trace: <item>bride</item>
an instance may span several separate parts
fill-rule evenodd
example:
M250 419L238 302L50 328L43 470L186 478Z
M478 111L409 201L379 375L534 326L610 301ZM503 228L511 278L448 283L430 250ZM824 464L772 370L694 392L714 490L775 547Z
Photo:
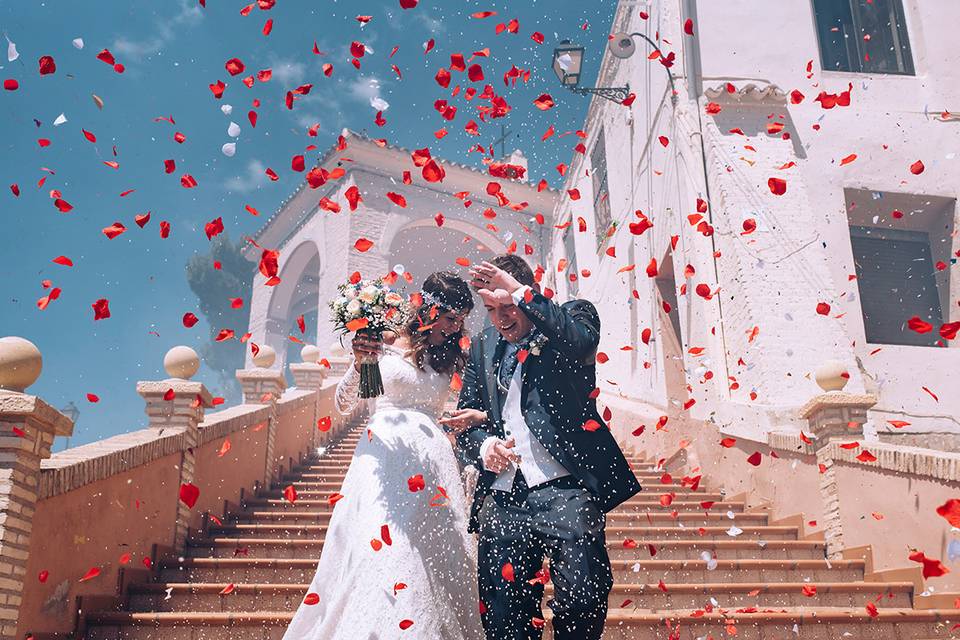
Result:
M337 411L348 416L358 406L359 360L368 353L382 353L381 368L385 394L376 399L376 409L363 432L339 493L343 496L335 505L317 569L307 594L286 631L283 640L372 640L397 637L401 629L411 629L411 637L444 640L474 640L482 637L476 575L476 544L467 531L467 503L451 441L437 423L450 390L452 376L464 366L463 321L474 305L467 283L450 272L435 272L423 284L423 301L406 327L392 344L382 344L360 336L353 339L354 362L336 388Z

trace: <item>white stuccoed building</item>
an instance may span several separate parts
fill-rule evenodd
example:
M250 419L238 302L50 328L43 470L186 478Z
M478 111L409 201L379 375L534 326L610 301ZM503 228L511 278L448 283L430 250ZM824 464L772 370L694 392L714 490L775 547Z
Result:
M562 297L586 297L599 305L604 325L602 348L610 360L598 368L605 402L643 418L650 430L658 415L717 422L724 431L764 440L764 432L800 430L797 408L818 392L813 373L827 360L836 360L849 376L848 392L877 394L866 437L960 451L960 395L954 392L960 357L948 323L960 321L956 198L960 184L960 75L955 25L960 24L960 4L949 0L801 0L790 2L690 0L620 1L610 32L646 34L664 57L672 55L677 99L673 105L666 69L647 42L634 36L635 54L623 60L606 51L594 87L627 87L636 97L631 106L594 95L585 122L587 154L575 154L554 217L557 225L547 259L548 284ZM933 328L920 334L907 326L915 315ZM562 100L586 100L557 86L553 96ZM590 86L596 69L584 69L580 87ZM785 181L786 192L776 196L773 178ZM641 216L654 225L641 234ZM654 278L647 275L651 260L657 260Z
M346 130L315 165L329 177L315 189L306 180L266 222L245 250L246 258L259 263L263 249L278 251L278 285L265 287L266 276L257 272L252 288L249 329L252 343L272 345L279 357L273 366L283 371L290 360L298 363L301 346L289 336L319 346L322 358L343 354L338 337L329 320L328 302L337 297L337 287L356 271L368 279L398 273L396 288L405 292L418 290L425 277L436 270L459 270L466 277L465 265L509 251L516 251L535 264L542 263L558 192L523 180L493 177L486 168L479 169L433 157L446 173L441 182L427 182L413 160L414 152ZM498 162L526 168L526 158L517 150ZM474 334L481 328L484 316L481 308L469 316L469 327ZM351 212L347 191L355 187L362 199ZM362 252L355 247L360 238L372 241L372 247ZM404 207L388 198L388 192L403 196ZM303 315L307 331L304 335L297 326L297 318ZM499 185L502 198L487 190L490 183ZM409 172L410 185L404 183L404 172ZM341 207L339 211L331 210L331 202ZM349 337L342 344L349 351Z

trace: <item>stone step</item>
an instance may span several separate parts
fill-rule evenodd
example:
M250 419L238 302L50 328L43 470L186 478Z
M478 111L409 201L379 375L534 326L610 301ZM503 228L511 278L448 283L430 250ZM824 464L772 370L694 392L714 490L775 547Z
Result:
M342 485L342 478L322 480L282 482L277 486L263 493L257 497L276 498L282 498L285 488L292 485L295 489L299 498L307 499L311 498L315 499L319 497L325 499L332 493L339 490ZM703 492L701 491L693 492L687 487L674 486L661 493L643 492L634 497L632 501L642 503L660 503L662 495L671 493L673 501L683 500L688 501L710 501L719 502L724 500L724 494Z
M620 584L614 586L608 600L610 608L659 610L668 609L694 609L710 605L731 608L755 606L762 608L815 606L822 607L857 607L873 601L877 607L910 608L914 584L907 582L878 583L870 582L845 583L734 583L682 584ZM133 583L129 589L128 611L182 611L209 612L216 611L295 610L307 591L310 583L292 584L235 584L231 587L223 583L157 583ZM817 587L814 596L805 596L803 588ZM545 598L552 598L553 584L547 584Z
M741 527L748 525L766 525L769 520L769 515L765 513L726 512L706 511L701 509L688 511L673 511L665 510L649 511L618 508L606 514L607 527L618 525L651 525L696 527L710 525L729 527L734 524Z
M825 543L814 541L780 540L763 541L755 540L676 540L664 539L642 540L608 538L607 547L611 560L639 560L654 557L662 559L698 559L706 552L712 557L720 559L776 558L781 559L815 559L824 557ZM233 558L239 555L246 557L292 558L319 558L324 542L322 538L299 538L213 537L189 541L186 552L191 557ZM370 553L388 554L389 548L385 547L379 552L370 549ZM371 538L380 534L376 532L370 532Z
M308 459L292 467L292 471L308 471L328 467L348 466L355 454L355 448L351 446L330 450L319 456ZM635 473L642 474L659 480L665 471L657 469L653 463L633 460L628 460L630 466ZM678 480L683 476L673 474Z
M701 511L707 508L712 510L723 511L742 512L745 504L741 502L727 502L715 499L719 495L707 494L694 494L678 497L669 506L662 505L657 497L641 493L629 499L617 508L622 511L626 510L633 511L640 510L663 511ZM339 483L325 483L330 485L329 490L317 492L317 497L326 496L321 499L307 498L298 498L293 504L285 498L272 498L265 495L245 499L244 505L255 510L268 510L275 509L294 510L313 509L324 506L329 506L328 497L339 489Z
M791 559L765 558L739 559L719 559L709 562L699 559L695 560L648 558L637 560L621 560L611 561L616 582L627 584L658 584L661 579L666 583L700 584L713 583L739 583L824 582L855 582L864 580L865 562L861 560Z
M863 581L865 566L864 560L786 559L755 559L717 559L712 570L704 560L662 559L612 560L615 582L655 584L662 580L666 583L728 583L803 582L830 582ZM183 557L160 563L161 580L175 582L261 583L308 583L312 580L317 564L317 557L274 558L239 557L220 558Z
M782 582L778 583L748 583L662 584L616 584L610 594L609 603L610 608L653 610L695 609L710 606L728 609L752 607L764 608L811 607L862 607L867 602L874 602L878 608L885 607L908 608L912 607L913 583L907 582L878 583L874 582ZM807 596L803 590L816 587L813 595Z
M653 611L649 610L613 610L608 616L602 640L663 640L670 635L665 621L670 620L670 628L682 630L681 638L735 638L739 640L766 640L796 638L807 640L864 640L870 638L913 640L951 637L947 631L960 617L959 610L932 610L924 611L907 608L879 608L875 617L868 613L864 606L846 607L811 607L786 608L769 611L746 608L729 611L714 610L708 614L702 609ZM554 640L549 630L544 636L544 640Z
M735 524L741 528L747 525L766 525L770 517L765 513L734 513L735 518L731 518L725 513L694 511L672 513L665 510L656 512L618 509L608 513L606 519L608 528L617 524L634 525L652 524L678 526L682 524L691 527L708 525L729 526ZM279 522L310 522L316 524L328 522L332 513L332 508L325 504L319 508L311 510L273 509L252 509L239 512L236 516L238 522L246 523Z
M300 469L294 468L282 475L279 482L286 484L299 481L314 481L332 478L341 478L345 475L351 464L352 460L334 461L327 462ZM647 491L656 491L660 492L673 491L685 486L680 477L672 478L667 482L663 482L661 474L651 474L635 471L635 475Z
M619 520L612 524L608 517L606 535L611 538L656 539L736 540L797 540L799 536L799 528L794 526L783 526L743 525L732 523L727 526L650 526L622 525ZM736 535L730 535L734 527L741 532Z
M608 539L611 559L639 560L654 558L665 560L676 559L698 559L709 553L711 558L727 560L761 558L784 559L823 559L825 551L825 543L816 541L728 539L724 540L654 539L643 540L627 539Z
M662 640L669 635L665 620L682 630L683 638L736 635L737 640L764 640L799 637L808 640L825 640L844 637L913 640L948 637L944 630L960 619L959 610L919 610L904 608L880 608L873 617L862 607L796 607L772 611L734 611L672 610L668 611L613 609L608 613L603 640ZM279 640L293 615L293 611L132 613L120 611L86 614L87 640L194 640L203 637L229 637L233 640ZM553 640L549 613L544 640ZM213 633L204 633L202 628L209 628Z
M723 527L714 526L696 527L664 526L660 527L648 526L613 525L608 522L606 529L607 536L613 538L654 539L667 538L692 538L706 540L752 539L757 540L794 540L798 538L799 528L792 526L737 526L743 532L736 536L731 536L729 532L734 525ZM238 523L210 527L210 534L220 537L243 537L324 538L327 528L326 524L287 524L268 522Z

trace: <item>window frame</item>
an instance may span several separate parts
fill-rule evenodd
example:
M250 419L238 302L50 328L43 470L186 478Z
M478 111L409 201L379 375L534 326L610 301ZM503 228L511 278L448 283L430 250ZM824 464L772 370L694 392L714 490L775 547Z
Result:
M573 230L573 224L567 226L563 231L562 242L567 263L567 267L564 274L565 283L570 297L577 295L579 288L579 278L580 276L577 263L576 246L576 242ZM569 276L571 272L577 276L576 280L571 280Z
M594 223L596 236L596 247L598 254L606 242L608 231L613 222L610 204L609 183L609 165L607 161L607 154L605 140L605 129L602 125L589 155L591 170L591 181L593 192ZM597 161L598 157L602 162L602 175L598 180Z
M821 67L822 71L846 74L853 73L867 75L888 75L914 77L917 75L906 12L902 0L889 0L895 18L896 26L891 32L898 44L893 53L898 59L898 66L902 70L864 70L864 53L861 43L863 38L857 35L863 28L858 0L832 0L836 2L843 2L847 4L854 33L849 39L845 38L846 44L854 44L856 59L852 61L848 55L848 62L855 62L856 68L841 69L826 67L824 54L825 50L817 8L817 3L825 0L811 0L812 18L817 41Z
M860 318L863 324L865 342L869 345L924 348L937 347L937 326L949 321L949 310L944 308L937 285L934 269L933 243L929 232L920 230L895 229L866 225L848 223L848 230L857 283L858 304L860 308ZM901 242L921 245L926 252L922 257L929 262L929 276L932 282L924 283L928 286L932 285L939 317L923 318L931 320L934 325L934 331L929 337L929 343L922 343L919 336L911 336L915 341L910 342L898 341L891 341L888 336L878 340L878 336L871 337L871 326L879 326L874 324L869 325L866 313L863 306L864 298L862 287L866 278L860 267L861 259L857 252L855 238L888 242ZM909 331L905 326L900 335L910 336ZM905 324L908 318L904 317L899 320Z

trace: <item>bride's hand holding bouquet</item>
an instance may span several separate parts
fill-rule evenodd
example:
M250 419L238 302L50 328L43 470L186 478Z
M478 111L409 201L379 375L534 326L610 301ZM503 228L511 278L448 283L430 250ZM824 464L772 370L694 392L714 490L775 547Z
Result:
M360 377L360 398L377 397L383 393L383 385L379 367L379 361L384 333L389 331L396 332L404 325L409 311L405 298L393 291L381 280L352 280L339 286L340 297L330 303L332 314L331 319L336 329L344 333L357 332L352 344Z

